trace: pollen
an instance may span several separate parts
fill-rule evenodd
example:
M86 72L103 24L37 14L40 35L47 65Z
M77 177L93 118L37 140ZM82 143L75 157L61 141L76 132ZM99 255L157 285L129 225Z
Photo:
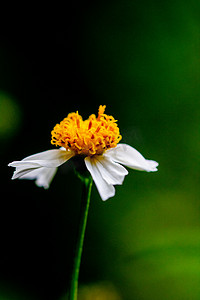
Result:
M82 155L87 156L100 155L104 153L108 149L116 147L118 143L122 138L120 134L119 129L117 123L113 116L105 115L105 110L106 106L99 105L99 109L97 118L95 114L91 114L87 120L83 120L81 116L78 112L74 113L71 113L58 124L54 128L51 133L52 137L51 140L51 144L69 149L75 152L76 155Z

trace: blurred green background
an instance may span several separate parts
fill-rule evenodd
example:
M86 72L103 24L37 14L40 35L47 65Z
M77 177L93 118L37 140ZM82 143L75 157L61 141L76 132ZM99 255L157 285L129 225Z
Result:
M195 300L200 299L200 156L200 36L200 1L122 1L79 2L68 4L67 9L43 13L36 9L37 15L27 10L22 22L7 14L7 20L13 24L9 29L5 22L1 30L0 49L0 103L1 179L0 226L1 230L0 265L0 300L32 299L58 300L66 291L69 278L80 203L81 184L74 174L71 162L60 168L49 190L39 189L30 181L11 181L12 169L7 167L8 163L38 152L53 148L50 143L50 133L54 125L59 122L70 112L78 110L85 118L97 111L100 104L107 105L106 112L117 119L124 142L138 149L145 157L160 162L159 171L151 174L130 170L122 186L116 188L116 196L103 203L100 198L94 185L80 273L80 289L79 300Z

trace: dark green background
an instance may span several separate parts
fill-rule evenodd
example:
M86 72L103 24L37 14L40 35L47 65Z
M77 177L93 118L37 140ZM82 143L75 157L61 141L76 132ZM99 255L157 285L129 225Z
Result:
M7 11L6 20L1 28L0 51L0 125L1 153L0 250L0 300L33 299L59 299L66 291L70 273L74 241L77 227L81 190L81 184L75 176L70 162L60 168L49 190L38 189L32 181L10 181L13 169L7 167L8 163L38 152L53 148L50 143L50 133L54 125L59 122L70 112L78 110L84 118L97 111L100 104L107 105L106 112L117 119L124 142L136 148L147 158L156 160L160 164L158 173L146 173L130 170L122 186L116 188L116 196L103 203L94 186L92 196L80 275L80 300L177 300L200 299L200 157L200 18L199 1L147 1L103 1L68 4L66 9L40 11L27 8L22 20L17 13L14 19Z

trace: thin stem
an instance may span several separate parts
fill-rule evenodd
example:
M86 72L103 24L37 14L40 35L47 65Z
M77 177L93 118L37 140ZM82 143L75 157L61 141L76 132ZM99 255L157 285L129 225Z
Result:
M78 233L75 251L74 256L73 268L72 273L69 291L69 300L77 300L78 288L78 281L81 258L85 233L87 221L91 193L92 183L92 178L90 177L86 177L83 179L82 177L83 187L81 205Z

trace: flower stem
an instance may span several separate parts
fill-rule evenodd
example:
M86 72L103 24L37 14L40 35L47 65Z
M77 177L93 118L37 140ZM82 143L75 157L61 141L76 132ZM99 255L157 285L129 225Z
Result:
M78 288L78 281L81 258L85 233L87 221L91 192L92 186L92 182L93 182L91 177L84 177L83 179L82 177L83 186L81 203L80 216L79 222L78 233L75 251L74 256L73 268L72 273L69 291L69 300L77 300Z

